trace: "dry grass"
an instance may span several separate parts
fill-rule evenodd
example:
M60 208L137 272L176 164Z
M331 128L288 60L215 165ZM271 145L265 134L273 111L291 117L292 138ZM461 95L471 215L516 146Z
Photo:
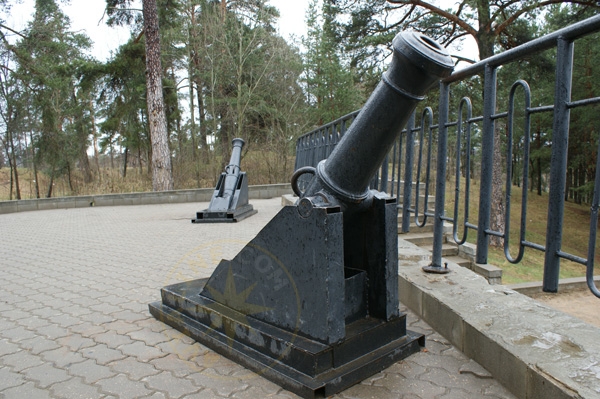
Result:
M507 284L538 281L543 280L543 268L545 253L531 248L525 248L523 259L517 264L510 263L505 257L504 248L490 247L487 262L503 269L503 282ZM587 259L590 219L590 210L589 205L578 205L568 201L565 206L563 225L562 251ZM548 192L539 197L535 192L529 192L527 203L526 232L525 240L531 242L546 246L546 231L548 215ZM519 251L519 244L521 216L522 188L513 187L511 193L511 215L509 249L511 257L516 258ZM560 278L580 277L585 275L585 266L566 260L561 260L560 267ZM469 222L476 224L477 220L479 189L479 185L474 185L471 189L470 213ZM453 212L454 194L454 186L447 187L447 215L451 216ZM468 242L476 243L476 231L469 230ZM600 247L597 241L595 263L600 262ZM462 220L464 213L464 207L461 203L459 207L459 214Z

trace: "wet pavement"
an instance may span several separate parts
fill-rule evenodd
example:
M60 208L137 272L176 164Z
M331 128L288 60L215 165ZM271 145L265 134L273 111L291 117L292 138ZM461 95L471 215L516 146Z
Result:
M250 201L259 213L237 224L191 224L190 219L209 204L195 203L48 210L0 215L0 282L0 398L208 398L298 398L277 385L219 355L151 317L148 311L148 303L160 300L160 287L209 275L221 259L229 259L236 255L280 209L280 198ZM346 399L355 398L449 399L456 398L515 398L478 364L466 357L426 324L401 305L408 315L408 329L426 334L427 348L333 397Z

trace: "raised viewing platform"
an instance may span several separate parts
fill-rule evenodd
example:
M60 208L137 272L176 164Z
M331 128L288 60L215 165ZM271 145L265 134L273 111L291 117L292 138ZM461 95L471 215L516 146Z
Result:
M195 225L189 222L190 216L207 203L173 201L174 194L139 193L137 201L151 205L97 206L103 202L95 196L96 206L74 206L87 200L73 198L44 212L4 212L0 217L0 232L4 240L0 255L3 264L0 274L5 284L0 296L0 395L5 398L102 398L123 397L216 398L297 397L272 383L217 354L151 317L146 305L158 299L161 286L210 275L218 261L233 257L281 208L280 194L252 201L259 214L240 223L225 225ZM428 260L425 252L420 260L400 261L400 307L408 312L408 329L426 334L426 348L334 397L343 398L452 398L597 398L600 394L599 329L501 285L491 285L482 277L451 262L449 275L427 275L420 269ZM425 251L399 237L399 253ZM255 194L269 192L268 187L250 188ZM273 191L286 189L277 185Z

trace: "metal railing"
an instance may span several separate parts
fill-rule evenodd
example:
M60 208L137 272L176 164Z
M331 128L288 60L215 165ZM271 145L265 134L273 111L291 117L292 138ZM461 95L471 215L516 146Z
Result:
M600 31L600 19L599 15L484 60L454 73L440 83L437 124L431 107L426 107L414 113L372 182L370 187L399 197L399 209L402 214L401 232L409 232L410 218L414 217L416 226L421 227L432 217L434 226L434 238L432 252L432 267L442 267L442 245L444 241L444 223L453 224L453 240L459 245L465 243L470 229L477 233L476 263L487 264L490 236L500 237L503 241L506 259L512 263L521 262L526 248L545 252L543 290L557 293L561 258L585 265L588 288L599 298L600 292L594 283L594 261L600 199L600 156L597 161L591 210L588 248L586 258L565 252L562 243L570 118L570 110L600 103L600 96L572 101L574 42L586 35ZM531 117L536 114L547 114L552 116L552 135L547 218L545 244L527 240L527 195L529 184L529 167L531 152ZM498 70L501 66L522 60L550 49L556 52L554 103L532 107L530 86L526 80L517 79L510 89L507 110L502 112L497 109ZM296 169L305 166L314 166L329 155L359 111L356 111L300 137L297 142ZM501 123L506 126L506 143L504 232L491 229L491 202L494 161L494 133ZM510 232L511 195L514 169L512 164L513 150L517 141L522 155L522 200L517 255L512 257ZM469 95L456 101L457 110L453 120L449 119L452 89L478 77L483 79L483 108L480 116L473 116L474 108ZM446 215L446 182L449 163L455 168L454 185L454 206L452 218ZM470 191L472 183L479 183L479 205L477 223L469 222ZM515 138L514 128L517 102L523 106L517 119L523 119L522 137ZM478 180L473 182L474 155L479 159ZM427 200L433 187L435 194L435 209L429 209ZM454 131L452 145L453 152L449 152L449 129ZM463 203L462 217L459 216L459 203ZM475 137L480 143L471 143ZM517 92L522 98L516 101ZM600 144L595 155L600 154ZM464 231L459 238L459 229Z

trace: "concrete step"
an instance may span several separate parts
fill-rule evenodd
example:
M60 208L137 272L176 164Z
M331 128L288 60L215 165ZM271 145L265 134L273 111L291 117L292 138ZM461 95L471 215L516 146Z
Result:
M450 243L446 243L442 245L442 257L458 256L459 252L458 246L456 244Z
M454 263L462 267L469 268L470 270L471 266L471 261L467 259L461 257L457 255L453 255L449 256L444 256L443 258L443 262L447 262Z
M411 232L403 234L399 234L399 238L400 238L420 247L429 247L428 250L431 251L431 247L433 243L433 235L429 232L422 232Z
M416 224L412 223L409 225L410 231L410 233L401 233L402 225L401 221L399 221L398 226L399 235L400 234L409 234L414 232L415 233L428 233L433 236L433 224L429 223L422 227L417 226Z

